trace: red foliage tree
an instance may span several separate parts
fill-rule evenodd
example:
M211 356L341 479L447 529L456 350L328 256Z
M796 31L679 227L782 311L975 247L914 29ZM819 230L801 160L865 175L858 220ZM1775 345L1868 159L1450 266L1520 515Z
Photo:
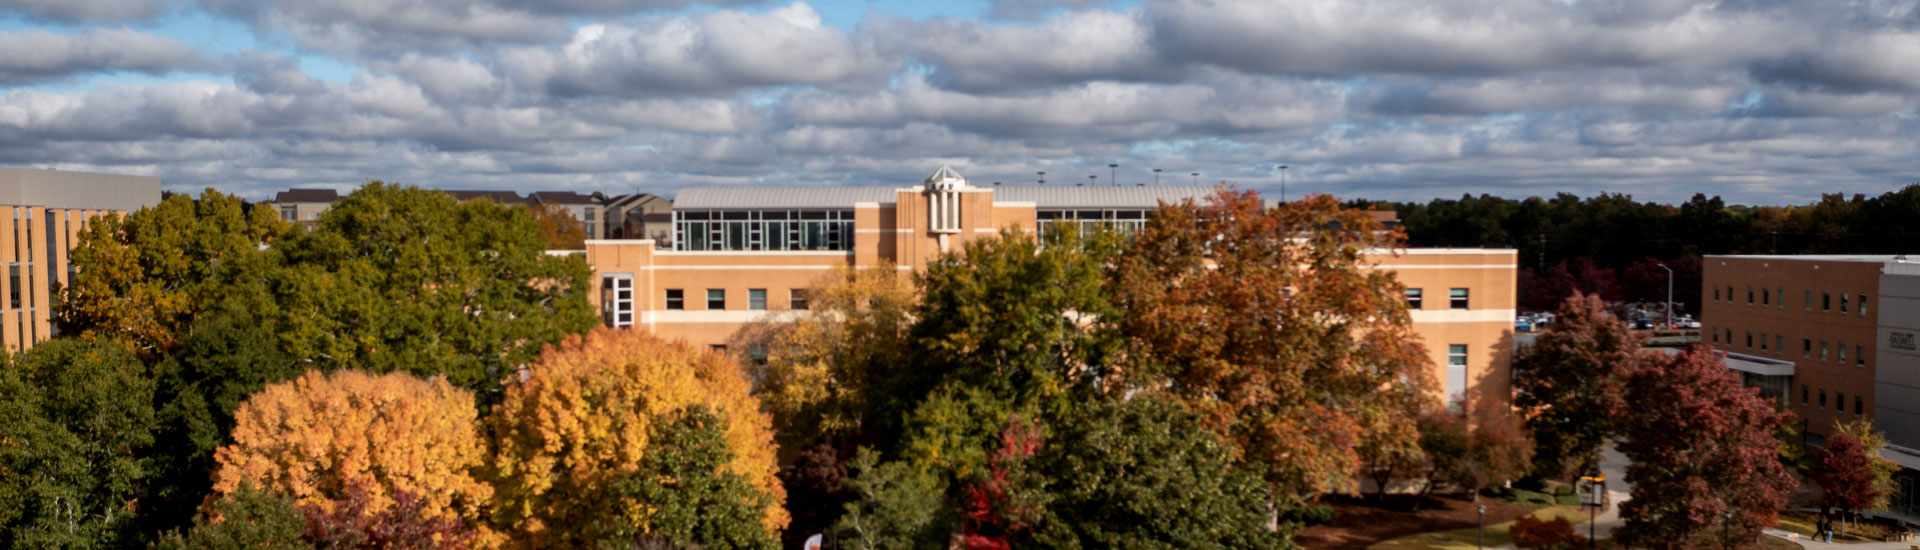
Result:
M1835 433L1827 439L1826 448L1819 453L1818 466L1813 473L1813 480L1823 491L1820 505L1848 512L1872 508L1881 495L1872 461L1858 440L1846 433Z
M1627 375L1642 361L1641 342L1596 296L1577 293L1559 307L1557 320L1539 335L1534 344L1517 351L1513 364L1517 406L1528 412L1526 426L1537 444L1533 458L1536 473L1552 477L1589 470L1600 446L1617 433L1617 418L1624 407L1622 389Z
M1585 547L1587 538L1577 534L1571 522L1563 517L1558 517L1551 521L1545 521L1529 516L1524 516L1514 521L1510 528L1510 532L1514 545L1519 548L1530 550L1569 550Z
M1044 443L1044 435L1035 423L1016 416L1009 419L1001 435L1001 445L989 456L986 478L966 487L962 523L961 547L967 550L1009 550L1012 539L1030 528L1038 520L1040 507L1024 494L1025 462L1036 454Z
M1776 458L1778 443L1771 430L1788 421L1792 414L1775 410L1756 388L1742 387L1717 355L1697 345L1680 355L1653 360L1628 377L1628 406L1620 418L1627 439L1619 447L1632 461L1625 475L1633 487L1631 499L1620 507L1625 524L1614 534L1626 546L1657 550L1718 547L1724 529L1731 529L1731 538L1741 549L1756 546L1761 528L1773 524L1796 481Z
M417 493L403 490L394 491L392 504L377 510L370 509L376 504L376 494L364 483L350 483L339 498L328 503L308 504L299 507L307 526L303 538L323 550L465 550L479 545L474 531L457 518L429 514L427 508L428 500Z

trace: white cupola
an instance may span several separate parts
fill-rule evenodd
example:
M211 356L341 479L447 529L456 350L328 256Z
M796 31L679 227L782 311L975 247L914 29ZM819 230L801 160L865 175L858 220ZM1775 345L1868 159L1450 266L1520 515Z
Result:
M924 192L928 199L929 227L930 231L936 233L957 233L961 231L962 202L961 193L970 187L965 178L949 167L943 166L924 181Z

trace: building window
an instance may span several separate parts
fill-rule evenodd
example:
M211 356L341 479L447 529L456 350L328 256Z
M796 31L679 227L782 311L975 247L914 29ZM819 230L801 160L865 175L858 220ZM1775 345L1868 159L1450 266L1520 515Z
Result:
M749 309L754 310L766 310L766 289L749 289Z
M1776 308L1784 309L1785 305L1784 292L1785 292L1783 288L1778 288L1775 293L1775 304Z
M1448 346L1448 366L1446 388L1449 401L1453 403L1459 403L1464 401L1464 394L1467 383L1467 360L1468 346L1463 344L1453 344Z
M1762 306L1770 305L1770 293L1765 290L1766 289L1761 289L1759 293Z
M1862 396L1856 395L1854 398L1854 413L1857 418L1863 416L1864 410L1864 401Z
M1753 287L1749 286L1748 285L1747 289L1747 305L1754 305L1754 292Z
M1718 302L1721 298L1721 291L1719 285L1713 285L1713 301Z
M1812 291L1809 290L1805 292L1803 304L1806 311L1811 311L1812 297Z
M1461 310L1469 309L1469 290L1466 288L1454 288L1449 290L1450 302L1450 309Z
M1820 348L1820 361L1827 361L1829 357L1829 343L1826 341L1822 341Z
M726 308L725 289L707 289L707 309L712 310L723 310Z
M282 219L285 221L297 221L297 208L293 206L283 206L280 211Z
M1818 407L1824 410L1827 406L1827 393L1825 389L1821 389L1817 391L1818 399Z
M1750 331L1746 331L1745 336L1745 347L1751 349L1753 346L1753 333Z
M1803 339L1803 358L1811 358L1811 353L1812 347L1810 339Z
M665 309L670 310L684 310L684 293L682 289L665 289Z
M727 346L723 344L711 344L709 347L712 352L721 353L725 354L727 350Z
M14 263L9 266L9 278L10 296L9 301L11 309L20 309L22 300L22 287L20 273L20 267L18 263Z
M715 251L782 250L851 250L854 238L854 212L850 210L771 210L737 211L677 210L672 213L672 244L676 250Z
M1709 327L1707 332L1709 332L1711 341L1716 344L1720 341L1718 329L1713 328Z
M1822 296L1822 311L1825 312L1830 311L1831 303L1831 294L1823 291Z
M1768 348L1768 341L1767 334L1762 332L1759 339L1760 343L1760 349L1765 352Z
M1839 312L1844 313L1848 313L1848 294L1842 293L1840 296L1839 308Z
M1802 406L1810 404L1809 397L1809 387L1804 385L1803 384L1801 394Z
M1834 402L1834 411L1844 413L1846 410L1846 397L1845 393L1836 391Z
M1865 351L1863 345L1856 345L1856 366L1864 366L1865 362Z
M747 356L755 365L765 365L768 358L767 347L760 345L750 345L747 351Z
M1423 289L1419 288L1409 288L1404 291L1409 309L1416 310L1422 309L1423 299Z
M1783 336L1778 334L1774 335L1774 347L1773 349L1776 354L1784 354Z
M1863 317L1867 316L1868 299L1867 295L1863 294L1858 297L1858 314Z
M1847 361L1846 348L1844 342L1836 342L1837 360L1843 364Z
M633 292L631 275L609 275L604 277L601 291L603 320L605 326L617 328L629 327L633 325Z
M790 289L790 309L797 310L805 310L809 309L807 289Z

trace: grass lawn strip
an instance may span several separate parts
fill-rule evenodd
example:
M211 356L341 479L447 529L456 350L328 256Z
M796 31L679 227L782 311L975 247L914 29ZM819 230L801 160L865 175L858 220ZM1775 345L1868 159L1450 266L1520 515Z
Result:
M1369 550L1473 550L1478 548L1479 531L1476 527L1458 530L1419 534L1381 542L1369 547ZM1528 516L1545 521L1563 517L1576 524L1586 523L1588 515L1584 509L1572 506L1553 506L1539 509ZM1508 522L1486 526L1485 543L1488 547L1510 544L1512 540L1509 530L1513 522Z

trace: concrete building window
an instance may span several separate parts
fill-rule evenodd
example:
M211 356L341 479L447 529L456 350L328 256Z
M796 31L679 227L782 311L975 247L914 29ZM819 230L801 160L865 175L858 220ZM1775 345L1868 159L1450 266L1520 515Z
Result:
M676 288L669 288L667 291L667 309L687 309L687 292Z
M809 309L807 293L807 289L790 289L790 309L795 310L805 310Z
M1839 308L1839 313L1848 313L1848 294L1843 293L1840 295Z
M603 276L602 299L603 322L607 327L622 328L633 326L633 296L632 279L629 274Z
M1464 393L1467 383L1467 370L1468 346L1463 344L1453 344L1448 346L1448 366L1446 386L1447 395L1450 403L1459 403L1464 401Z
M1811 311L1812 297L1812 291L1809 290L1805 292L1804 300L1803 304L1806 311Z
M1810 339L1803 339L1803 358L1811 358L1812 343Z
M285 221L297 221L297 207L291 206L283 206L280 210L281 217Z
M1404 291L1409 308L1413 310L1418 310L1422 309L1423 299L1423 289L1419 288L1409 288Z
M724 310L726 306L725 289L707 289L707 309L712 310Z
M1453 288L1449 290L1450 304L1450 309L1459 310L1469 309L1469 289L1465 288Z
M1864 366L1865 362L1865 350L1863 345L1856 345L1856 366Z
M749 310L767 310L766 299L766 289L749 289Z

